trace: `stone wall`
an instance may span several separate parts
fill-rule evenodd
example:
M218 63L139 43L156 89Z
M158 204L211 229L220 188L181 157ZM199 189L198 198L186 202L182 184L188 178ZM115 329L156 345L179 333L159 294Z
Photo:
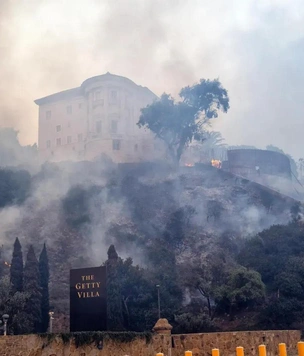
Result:
M128 343L123 343L111 340L104 340L103 349L99 350L95 344L85 346L77 348L73 342L69 342L65 345L59 336L50 342L46 339L36 335L14 336L0 336L0 356L15 356L19 355L26 356L122 356L126 355L135 356L155 356L156 353L162 352L167 356L182 356L186 350L191 350L194 356L210 356L212 348L220 348L220 355L230 356L235 355L235 348L238 346L243 346L245 350L245 356L254 356L258 355L258 344L265 344L267 347L267 356L273 356L278 355L278 344L282 342L286 343L288 351L288 356L293 356L297 354L297 342L300 341L301 335L300 331L254 331L250 332L238 332L216 333L194 334L174 335L166 334L154 334L150 344L143 338L138 338Z
M182 355L184 351L189 350L193 351L193 356L210 356L212 348L217 348L220 350L220 354L227 356L234 356L236 347L240 346L244 347L244 355L257 356L258 354L258 345L262 344L266 345L267 352L267 356L273 356L278 355L278 343L286 343L288 352L288 356L297 354L297 342L299 342L301 338L301 332L296 330L286 331L259 331L212 333L194 334L172 335L172 356L178 356Z

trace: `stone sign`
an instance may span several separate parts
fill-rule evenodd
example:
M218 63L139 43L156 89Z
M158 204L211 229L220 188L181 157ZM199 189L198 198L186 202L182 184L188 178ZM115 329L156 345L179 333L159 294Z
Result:
M105 331L107 326L106 324L107 318L106 289L106 266L98 267L80 269L74 269L70 271L70 332L83 331Z

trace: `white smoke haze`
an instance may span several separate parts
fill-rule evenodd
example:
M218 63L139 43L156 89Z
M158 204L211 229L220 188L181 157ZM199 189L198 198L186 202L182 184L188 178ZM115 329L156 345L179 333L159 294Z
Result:
M218 78L230 94L231 110L214 121L213 129L222 133L230 145L244 144L262 147L272 143L298 158L302 156L303 104L301 96L304 71L302 64L304 59L304 3L300 1L208 0L128 0L88 0L84 1L60 0L0 0L0 126L19 129L22 144L32 144L37 141L38 107L32 102L37 98L80 85L86 78L107 72L125 76L161 95L164 91L177 96L181 88L204 78ZM113 184L106 173L104 163L64 163L54 165L45 164L39 173L33 172L31 193L23 205L0 209L0 244L12 246L14 238L19 235L25 253L29 243L35 241L35 247L47 242L51 258L51 283L59 276L67 286L68 268L101 264L106 258L106 253L110 243L114 242L121 257L132 256L135 262L144 265L146 261L138 242L149 236L157 237L163 234L171 213L189 205L195 208L191 228L198 247L197 251L187 249L181 256L190 256L213 243L211 236L220 236L228 231L245 237L277 223L288 223L290 202L273 211L266 209L256 196L256 191L244 193L247 188L236 182L235 178L225 178L198 172L192 174L167 170L163 167L152 174L136 178L135 186L124 184L115 175ZM88 200L89 221L80 232L69 227L63 212L62 200L69 194L70 189L77 186L86 191L97 185L98 189ZM66 261L65 270L61 270L62 260ZM123 236L116 240L115 232ZM137 237L127 241L126 236ZM58 294L54 288L53 295Z
M297 158L301 156L302 144L302 120L303 104L301 98L301 87L304 71L302 65L304 53L303 31L304 3L299 0L290 1L216 0L211 2L206 0L175 1L146 0L114 1L31 0L22 2L15 0L2 0L0 6L0 64L1 82L0 125L13 126L20 131L21 142L29 144L37 141L37 108L33 102L36 98L79 85L88 77L107 72L125 76L161 95L164 91L177 95L181 87L192 83L202 78L219 78L228 90L231 100L231 111L215 122L215 129L220 130L229 144L245 144L263 147L271 142Z

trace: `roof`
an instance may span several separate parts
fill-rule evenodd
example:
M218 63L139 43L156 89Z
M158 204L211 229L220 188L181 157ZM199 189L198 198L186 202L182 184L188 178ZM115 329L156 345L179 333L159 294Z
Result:
M38 105L42 105L48 103L54 102L71 98L82 95L81 92L81 88L79 87L77 88L70 89L53 94L36 100L34 102Z
M80 87L67 90L63 91L41 98L34 101L39 106L44 104L72 98L83 95L84 90L86 86L95 82L105 80L111 79L112 81L123 82L145 91L147 94L152 96L157 97L153 92L146 87L141 87L143 86L138 85L131 80L125 77L112 74L108 73L101 75L92 77L87 79L82 83Z

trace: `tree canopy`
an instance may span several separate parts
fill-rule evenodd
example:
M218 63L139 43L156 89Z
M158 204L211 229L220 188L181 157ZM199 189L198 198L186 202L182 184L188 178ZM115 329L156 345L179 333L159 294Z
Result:
M206 127L212 118L217 118L219 111L227 112L229 108L229 99L227 90L222 85L218 79L212 80L201 79L199 83L183 88L180 92L180 101L176 102L171 95L163 94L160 99L145 108L142 109L140 118L137 124L152 131L156 137L164 141L167 147L169 153L174 162L179 162L184 150L193 140L202 141L206 138Z

